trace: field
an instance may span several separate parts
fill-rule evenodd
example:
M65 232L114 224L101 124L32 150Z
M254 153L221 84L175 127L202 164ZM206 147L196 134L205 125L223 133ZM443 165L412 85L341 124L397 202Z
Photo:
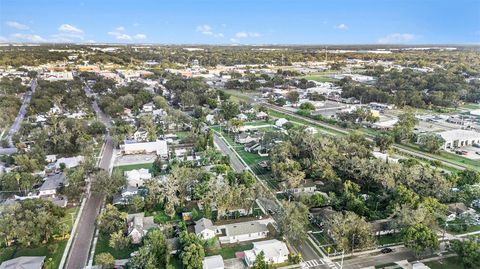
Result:
M450 257L441 260L435 261L425 262L425 265L429 266L432 269L463 269L465 268L461 262L460 258L456 257Z
M130 253L134 252L134 251L138 250L138 246L134 245L132 245L128 248L122 250L118 249L112 248L109 246L109 242L110 236L108 235L100 235L96 245L95 251L95 255L106 252L112 254L115 259L125 259L130 257Z
M335 79L329 76L325 75L307 75L300 78L304 78L308 80L313 80L319 82L331 82L335 81Z
M144 168L147 169L151 170L149 171L151 172L153 165L152 163L143 163L145 164L140 164L124 165L115 167L114 169L118 169L118 170L122 171L122 175L125 171L127 171Z

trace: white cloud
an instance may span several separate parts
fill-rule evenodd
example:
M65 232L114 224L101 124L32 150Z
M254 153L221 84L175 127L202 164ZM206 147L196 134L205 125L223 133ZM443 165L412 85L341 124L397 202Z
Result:
M243 31L241 32L237 32L235 35L236 38L248 38L248 37L252 38L256 38L262 36L259 33L255 32L247 32Z
M138 40L143 40L147 38L148 37L144 34L136 34L132 36L132 35L126 33L124 27L116 27L114 31L111 31L107 33L107 34L115 37L116 39L125 41Z
M378 39L378 43L385 44L392 44L407 43L416 39L417 37L416 35L409 33L394 33Z
M144 34L137 34L132 38L142 40L147 38L148 37Z
M25 41L38 43L41 42L46 42L46 40L40 36L39 35L31 34L16 33L11 35L12 39L16 41Z
M87 40L86 43L98 43L94 40Z
M29 28L29 26L20 23L15 21L8 21L7 20L6 25L12 28L14 28L18 30L28 30Z
M342 23L343 24L340 24L334 27L337 29L346 30L348 29L348 26L347 25Z
M238 42L238 39L232 38L230 38L230 41L234 43Z
M68 24L63 24L59 26L58 31L62 32L63 33L74 34L79 35L84 33L83 30L80 29L72 25Z
M205 35L216 37L224 37L224 34L222 33L217 33L213 31L212 27L206 24L202 25L200 25L196 27L196 31L201 33Z

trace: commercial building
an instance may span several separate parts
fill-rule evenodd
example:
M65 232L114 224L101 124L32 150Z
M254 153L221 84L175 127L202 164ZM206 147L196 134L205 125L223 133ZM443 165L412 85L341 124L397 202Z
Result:
M452 130L440 132L437 134L444 140L443 149L450 149L467 146L470 146L474 144L480 144L480 133L475 131L468 130L456 129L457 130Z

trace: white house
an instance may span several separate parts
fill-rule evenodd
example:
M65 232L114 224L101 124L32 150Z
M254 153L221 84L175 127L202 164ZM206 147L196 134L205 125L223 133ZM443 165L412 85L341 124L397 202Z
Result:
M195 233L200 239L207 240L215 237L216 233L216 228L213 224L211 220L204 218L201 219L195 222Z
M237 119L244 121L248 119L248 116L242 113L238 114L237 117L236 115Z
M444 140L443 149L451 149L459 147L469 146L473 144L480 144L480 133L475 131L468 130L456 129L457 130L452 130L440 132L437 134Z
M285 243L275 239L263 241L253 243L253 249L244 251L245 258L245 262L246 262L248 266L252 266L255 261L257 256L263 251L265 257L265 261L271 263L282 263L288 260L289 251Z
M255 220L255 221L228 224L216 227L216 229L219 234L219 239L221 243L235 243L248 241L260 239L267 237L268 233L267 222L263 222Z
M143 112L151 112L153 111L155 107L154 107L153 103L146 103L148 104L144 104L142 108Z
M216 255L212 256L208 256L203 259L202 264L203 269L224 269L225 266L224 263L223 257L220 255Z
M286 122L287 124L288 120L284 118L279 118L279 119L275 121L275 126L280 127L282 127Z
M134 170L126 171L125 170L124 174L127 180L127 184L131 186L138 187L139 187L143 186L145 181L150 179L153 177L152 176L148 169L142 168Z
M61 158L57 160L55 165L58 170L60 167L61 163L64 163L66 168L73 168L77 166L84 161L84 157L82 156L77 156L75 157Z
M160 156L164 159L168 159L168 150L167 141L163 140L158 140L154 142L138 142L140 143L126 141L124 145L124 153L127 154L137 154L154 153L158 156Z
M257 119L266 119L268 116L268 114L262 111L261 111L257 113L256 116Z
M16 268L23 269L21 268L30 269L42 269L42 268L44 264L45 256L22 256L9 260L7 260L0 264L0 269L18 269Z

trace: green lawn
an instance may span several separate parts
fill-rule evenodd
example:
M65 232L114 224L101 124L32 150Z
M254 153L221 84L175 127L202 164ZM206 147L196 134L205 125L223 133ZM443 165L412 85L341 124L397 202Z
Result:
M158 210L158 211L151 212L147 212L145 213L145 217L152 216L154 216L154 222L158 224L159 223L164 223L172 221L176 221L180 220L180 218L177 214L173 219L169 216L162 210Z
M470 233L473 232L480 231L480 225L470 225L465 231L455 232L457 231L452 231L447 229L449 233L457 235L460 234Z
M118 169L122 171L122 173L126 171L127 171L144 168L150 170L150 172L152 171L153 163L142 163L144 164L140 164L124 165L115 167L115 169Z
M444 259L435 261L425 262L425 265L429 266L432 269L464 269L464 267L459 257L450 257Z
M480 109L480 104L471 103L467 103L463 105L462 108L471 109Z
M131 253L137 250L138 250L139 246L137 245L131 245L129 248L121 250L112 248L109 246L109 242L110 236L108 235L103 235L101 234L98 241L97 242L95 250L95 255L106 252L112 254L115 259L124 259L129 258Z
M388 244L398 243L402 242L402 239L400 235L398 234L391 234L387 235L377 236L378 245L382 246Z
M247 243L249 244L240 244L227 247L222 247L218 254L220 254L224 259L228 259L235 258L235 253L237 252L241 252L247 250L249 250L253 248L253 244L251 243Z
M50 259L52 260L52 268L56 268L59 266L63 252L67 243L67 240L63 240L59 241L53 241L47 245L33 248L19 248L15 251L15 247L11 247L0 249L0 263L6 260L22 256L46 256L46 261Z
M302 77L308 80L313 80L319 82L330 82L335 81L335 79L329 76L325 75L309 75Z
M326 236L322 233L312 233L313 237L322 245L326 245L331 243L327 236Z

